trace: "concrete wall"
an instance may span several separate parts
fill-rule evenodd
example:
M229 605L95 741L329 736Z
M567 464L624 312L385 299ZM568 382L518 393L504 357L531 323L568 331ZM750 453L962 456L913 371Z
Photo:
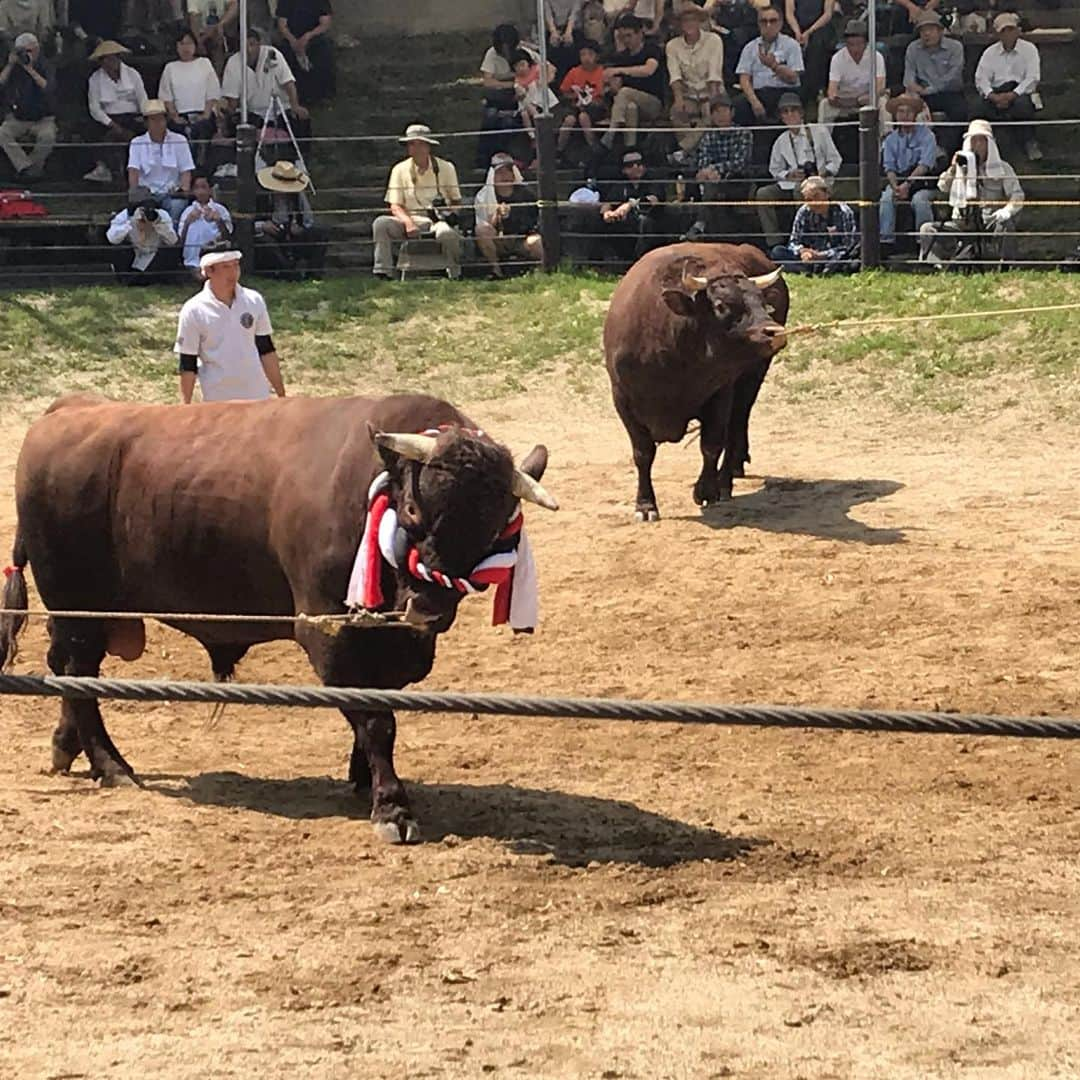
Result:
M531 0L419 0L338 0L334 5L334 23L345 33L358 36L394 32L412 34L490 29L499 22L515 22L524 34L535 21L536 4Z

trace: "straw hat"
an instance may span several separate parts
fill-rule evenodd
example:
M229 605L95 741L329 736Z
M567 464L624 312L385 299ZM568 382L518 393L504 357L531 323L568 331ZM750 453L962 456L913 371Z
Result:
M124 55L129 54L131 50L118 42L112 39L101 41L88 58L92 61L99 61L107 56L116 55Z
M410 124L407 128L403 136L399 137L398 141L403 144L413 141L420 141L432 146L437 146L441 144L432 136L431 128L427 125L423 124Z
M145 119L156 115L166 115L167 111L163 102L159 99L147 99L142 108L142 114Z
M297 167L292 161L279 161L273 165L258 170L257 177L260 184L267 190L284 193L297 193L306 189L310 182L308 175Z
M901 93L890 99L886 104L887 111L894 117L899 108L903 106L907 106L911 109L914 116L918 116L923 109L924 105L922 99L913 94L905 93Z

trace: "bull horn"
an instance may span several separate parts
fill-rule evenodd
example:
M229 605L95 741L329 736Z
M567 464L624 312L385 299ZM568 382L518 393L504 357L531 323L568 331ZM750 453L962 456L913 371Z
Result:
M750 281L755 285L762 289L768 288L775 283L780 277L782 272L782 268L778 267L771 272L766 274L750 277Z
M385 433L379 432L374 437L376 445L383 449L387 449L407 459L427 463L432 457L436 444L436 438L428 435L404 433Z
M708 283L707 277L691 275L684 266L682 278L682 284L684 288L691 293L695 293L706 287Z
M520 499L534 503L540 506L553 511L558 510L558 503L544 488L537 480L519 469L515 469L512 491L515 496Z

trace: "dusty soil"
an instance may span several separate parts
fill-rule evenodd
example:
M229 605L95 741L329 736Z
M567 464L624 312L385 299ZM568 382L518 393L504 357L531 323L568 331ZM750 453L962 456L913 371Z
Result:
M99 791L85 776L45 776L56 704L6 699L0 706L6 750L0 768L0 1072L4 1077L507 1076L564 1077L1074 1077L1080 1074L1080 829L1077 758L1072 744L1000 739L866 735L403 715L397 757L428 839L411 850L380 846L346 783L347 725L331 712L231 708L212 730L205 707L107 705L111 734L148 783L145 791ZM477 408L476 416L520 451L541 438L553 449L548 481L565 510L530 517L543 580L544 628L530 641L488 628L486 600L472 600L443 645L429 686L1080 715L1080 450L1075 431L1022 415L980 423L891 414L886 407L783 403L767 391L755 417L753 471L731 506L702 517L690 504L696 449L665 448L657 467L662 523L634 526L628 445L605 403L539 397ZM206 678L206 661L185 638L153 627L149 654L123 674ZM240 668L245 680L310 681L302 656L292 647L265 647ZM11 537L10 476L25 417L0 422L0 536ZM18 671L43 667L42 627L28 633Z

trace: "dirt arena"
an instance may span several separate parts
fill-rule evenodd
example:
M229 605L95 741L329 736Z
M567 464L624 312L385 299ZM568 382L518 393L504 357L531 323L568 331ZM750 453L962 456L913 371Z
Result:
M402 715L397 758L427 840L408 850L379 845L344 777L351 737L335 713L231 708L211 731L206 707L106 705L111 735L148 784L145 791L100 791L84 776L45 775L57 704L7 699L0 705L0 1077L444 1077L1037 1078L1080 1076L1080 766L1071 743ZM1080 450L1074 426L1017 414L980 423L785 398L767 389L753 421L754 476L738 485L735 503L702 517L689 502L697 449L663 448L658 460L659 525L631 523L633 480L625 438L604 401L549 397L477 405L472 413L519 453L542 439L553 451L547 483L565 509L529 515L542 576L543 629L529 641L489 627L487 599L470 600L442 647L429 687L1080 715ZM133 676L209 677L204 656L186 639L154 626L146 658L107 670ZM286 646L255 650L239 671L244 680L310 682L302 655ZM0 555L12 536L11 476L26 413L0 419ZM16 670L43 667L43 628L32 627Z

